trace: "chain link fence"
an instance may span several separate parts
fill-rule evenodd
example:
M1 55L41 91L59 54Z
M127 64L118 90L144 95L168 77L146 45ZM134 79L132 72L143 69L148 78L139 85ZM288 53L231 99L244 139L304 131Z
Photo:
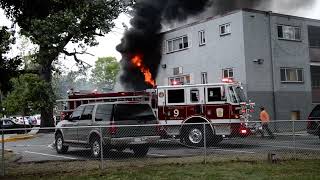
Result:
M80 122L76 123L72 122L66 123L64 127L54 128L36 128L26 129L28 133L20 134L22 129L14 129L10 130L2 129L1 144L1 176L17 171L22 174L32 174L35 170L39 173L48 171L53 172L63 172L96 169L106 170L111 167L118 166L128 166L144 163L193 162L202 162L244 160L267 160L271 162L292 159L320 159L319 121L304 120L288 121L272 121L267 125L263 125L258 121L251 121L243 124L229 123L196 123L181 125L172 124L168 125L153 124L137 125L82 126Z

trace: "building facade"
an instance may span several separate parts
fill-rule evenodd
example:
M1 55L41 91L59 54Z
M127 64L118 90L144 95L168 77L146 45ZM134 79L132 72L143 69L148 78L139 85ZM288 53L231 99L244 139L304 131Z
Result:
M262 106L267 108L273 119L281 120L298 119L306 119L315 103L320 103L320 21L311 19L248 9L243 9L223 15L210 18L168 31L163 33L163 56L157 79L157 85L216 83L221 82L223 78L231 78L235 81L242 83L246 90L248 98L255 102L257 107ZM256 113L254 118L258 118Z

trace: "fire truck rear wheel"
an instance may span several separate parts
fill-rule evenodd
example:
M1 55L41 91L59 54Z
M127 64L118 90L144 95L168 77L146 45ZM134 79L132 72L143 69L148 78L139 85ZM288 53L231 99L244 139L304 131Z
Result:
M187 126L183 128L183 137L184 141L187 145L192 146L200 147L204 145L204 135L203 126L201 125L194 125L190 126Z

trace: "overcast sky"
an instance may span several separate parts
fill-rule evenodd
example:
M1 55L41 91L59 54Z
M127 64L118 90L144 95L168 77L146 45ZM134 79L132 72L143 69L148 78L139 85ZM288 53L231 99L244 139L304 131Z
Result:
M118 53L115 49L115 47L119 44L123 34L124 30L122 23L124 23L129 26L129 23L130 19L128 15L121 14L117 20L115 20L116 26L109 34L104 37L100 38L98 38L99 45L95 47L88 48L88 52L95 55L93 57L88 55L86 56L81 57L81 59L88 63L92 65L94 65L95 60L99 57L109 56L113 56L120 60L122 55ZM294 12L294 14L294 15L311 18L318 19L320 19L320 0L317 0L315 6L314 4L313 9L304 9L298 12ZM11 26L11 24L9 20L4 16L3 11L4 10L0 9L0 26ZM13 55L18 54L19 41L17 41L17 45L14 46L13 51L9 54ZM73 67L74 63L75 62L71 60L66 63L66 66L69 68ZM278 12L281 13L287 13L292 14L293 12ZM278 9L275 7L273 7L273 9Z

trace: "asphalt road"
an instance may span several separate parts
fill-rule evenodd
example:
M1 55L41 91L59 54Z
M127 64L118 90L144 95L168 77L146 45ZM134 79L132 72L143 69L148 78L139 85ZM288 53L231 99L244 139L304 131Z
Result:
M293 139L293 136L287 135L279 135L274 139L255 137L225 139L218 145L206 149L207 154L262 154L268 152L292 152L296 151L301 153L312 153L320 155L320 142L319 137L306 134L300 134ZM81 160L90 159L90 152L88 149L70 148L67 154L57 154L53 146L54 136L53 134L38 134L35 138L21 141L5 143L5 149L9 149L21 155L23 157L17 162L39 162L46 161L69 160ZM150 149L147 156L151 158L172 157L196 156L204 154L204 148L193 148L182 145L176 140L166 140L166 141L153 145ZM129 149L122 152L112 151L104 155L104 158L109 159L121 159L134 158L134 154Z

